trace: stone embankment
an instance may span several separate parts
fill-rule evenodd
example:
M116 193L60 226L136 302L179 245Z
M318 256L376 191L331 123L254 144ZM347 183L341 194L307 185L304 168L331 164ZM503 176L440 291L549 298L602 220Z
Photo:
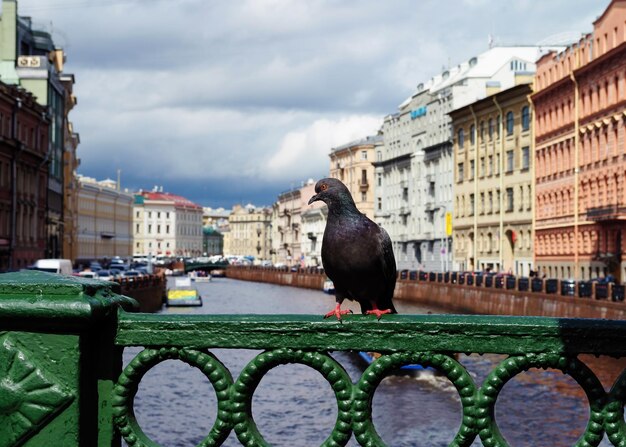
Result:
M584 283L570 284L556 280L530 280L515 279L507 283L506 278L480 281L474 276L469 280L456 275L437 275L420 279L420 276L400 271L394 298L400 300L406 300L455 313L583 318L626 319L626 303L613 291L622 286L610 286L606 289L595 283L589 285L589 294ZM295 271L283 268L273 268L229 266L226 271L227 277L236 279L269 283L322 290L323 284L326 278L323 272L317 269L302 269Z

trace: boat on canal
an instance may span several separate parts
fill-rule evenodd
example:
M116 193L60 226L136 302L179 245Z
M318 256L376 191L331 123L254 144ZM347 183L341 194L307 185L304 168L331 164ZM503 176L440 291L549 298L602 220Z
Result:
M212 278L211 274L206 273L202 271L198 272L197 271L193 271L188 273L188 277L190 278L192 282L199 283L205 283L210 282Z
M335 289L334 284L331 280L327 278L324 282L323 285L323 291L328 294L335 294Z
M430 371L432 372L437 371L432 368L423 366L418 364L410 364L408 365L404 365L397 369L392 372L393 375L416 375L424 371ZM369 352L359 351L358 354L362 361L368 366L381 356L381 354L376 352Z
M166 306L170 307L185 306L202 306L202 298L199 294L196 288L191 285L191 278L187 277L177 278L175 283L176 287L167 291L166 302Z

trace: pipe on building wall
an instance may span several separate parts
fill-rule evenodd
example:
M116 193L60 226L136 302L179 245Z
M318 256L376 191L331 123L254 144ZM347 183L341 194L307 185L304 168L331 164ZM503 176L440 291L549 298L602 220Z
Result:
M11 161L11 222L10 241L8 265L9 269L14 269L14 254L16 246L17 232L17 166L18 160L24 148L20 140L19 142L18 127L18 123L17 114L19 109L21 109L21 100L18 98L14 104L12 111L11 128L11 140L15 143L15 147Z
M472 139L472 133L470 130L470 141L474 140L474 169L473 176L474 188L473 219L474 241L472 245L473 253L472 253L474 261L472 267L474 271L478 269L477 247L478 237L478 214L477 210L478 198L478 140L478 121L472 105L470 105L469 109L474 121L474 135Z
M500 155L499 178L499 234L498 238L499 250L499 260L500 268L503 268L503 239L504 221L503 210L504 190L503 192L504 184L504 133L503 129L504 121L503 112L501 107L497 100L497 98L494 94L493 99L494 104L498 110L499 116L500 118L498 128L500 143Z
M532 156L530 160L531 181L530 184L530 196L529 198L532 202L531 227L531 238L533 259L531 269L532 271L532 267L537 268L536 249L537 245L535 239L536 214L537 208L535 200L536 180L536 157L535 126L534 122L535 118L534 104L532 98L532 92L536 92L536 80L534 77L533 82L533 87L531 93L527 95L527 100L529 104L529 113L531 114L530 127L531 136L530 149Z
M574 69L571 70L570 77L574 85L574 170L574 276L574 280L579 280L579 242L578 238L579 230L579 174L580 170L579 149L579 121L580 117L579 102L579 88L577 80L575 76ZM577 51L576 56L576 66L579 67L579 54Z

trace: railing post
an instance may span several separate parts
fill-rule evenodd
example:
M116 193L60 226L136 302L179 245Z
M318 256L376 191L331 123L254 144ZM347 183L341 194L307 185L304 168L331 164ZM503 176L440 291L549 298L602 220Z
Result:
M92 446L104 447L119 446L120 441L113 428L110 392L120 373L122 364L121 349L114 345L118 306L132 311L138 305L134 300L114 293L120 287L113 283L34 271L0 274L0 438L3 446L37 445Z

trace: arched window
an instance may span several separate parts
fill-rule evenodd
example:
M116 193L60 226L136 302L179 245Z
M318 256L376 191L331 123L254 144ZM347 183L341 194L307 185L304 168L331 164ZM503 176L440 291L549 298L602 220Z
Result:
M506 123L507 135L511 135L513 134L514 126L514 115L512 111L509 111L506 116Z
M459 149L463 149L464 145L464 131L463 129L459 129L458 132L458 145Z
M521 111L522 125L522 130L524 131L529 130L530 126L530 113L529 108L528 106L524 106Z
M475 125L472 124L470 127L470 144L473 145L475 144L475 138L476 130Z
M493 120L491 117L488 122L488 135L490 140L491 140L493 136L494 126Z

